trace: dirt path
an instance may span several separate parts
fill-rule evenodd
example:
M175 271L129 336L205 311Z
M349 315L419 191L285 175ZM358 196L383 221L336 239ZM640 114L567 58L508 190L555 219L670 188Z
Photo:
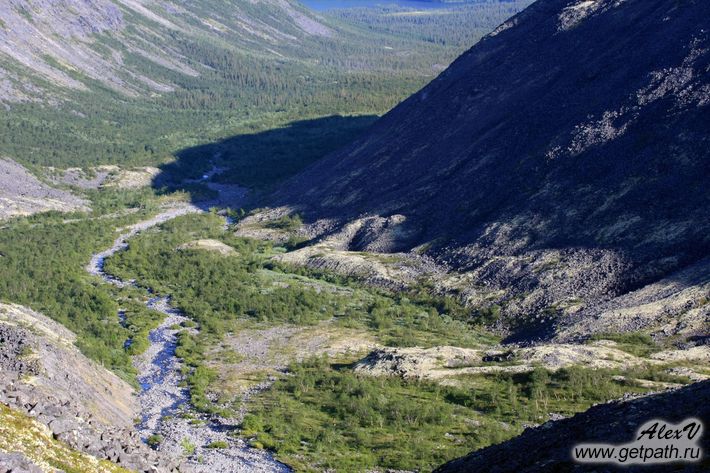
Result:
M181 363L175 354L177 344L175 325L187 320L179 311L170 305L170 299L166 297L156 297L148 300L147 307L167 315L161 325L149 333L150 346L146 352L134 358L134 365L139 371L138 379L141 386L139 397L142 419L138 429L144 439L154 434L163 437L158 450L172 457L186 456L190 470L199 473L230 472L289 472L288 467L274 460L268 452L251 448L243 440L229 435L238 428L230 420L197 413L192 410L189 403L189 389L182 386ZM140 232L182 215L201 212L199 208L189 204L182 204L169 209L152 218L128 227L126 232L116 239L112 247L94 255L86 269L90 273L103 278L106 282L121 287L136 285L135 281L124 281L105 273L103 269L105 259L128 246L128 240ZM215 442L225 443L228 448L206 448Z

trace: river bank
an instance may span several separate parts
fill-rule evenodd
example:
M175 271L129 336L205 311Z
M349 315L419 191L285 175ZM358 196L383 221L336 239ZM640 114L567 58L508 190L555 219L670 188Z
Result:
M234 435L238 428L239 419L228 419L197 413L190 406L189 390L185 385L181 371L182 361L176 356L177 334L181 329L177 328L188 319L171 305L169 297L153 297L147 301L147 307L166 315L161 324L149 334L150 347L142 354L134 357L133 363L139 373L138 378L141 388L138 398L141 412L137 430L145 442L150 438L155 442L158 451L171 457L186 457L185 469L198 473L227 472L289 472L288 467L274 460L268 452L249 447L244 440ZM105 282L119 287L138 286L136 281L125 281L104 272L104 260L114 254L128 247L128 240L141 232L180 216L204 211L190 204L178 204L149 219L128 227L125 232L116 239L111 247L94 255L86 269L91 274L101 277Z

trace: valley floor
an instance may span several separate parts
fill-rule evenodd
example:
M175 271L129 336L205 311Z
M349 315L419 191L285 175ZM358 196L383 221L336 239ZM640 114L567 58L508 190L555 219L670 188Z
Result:
M147 190L107 188L92 194L93 213L43 214L6 220L0 239L0 251L9 269L0 278L5 299L38 309L77 332L63 337L128 381L138 393L133 410L135 419L112 438L122 439L119 451L92 439L106 426L81 430L75 418L55 437L84 452L140 469L141 457L167 471L381 471L385 469L425 472L458 456L514 437L528 427L563 418L609 400L678 387L710 377L710 351L706 345L677 349L671 344L662 347L644 333L598 335L583 343L505 344L477 320L471 320L468 309L423 287L379 288L324 270L318 271L294 264L293 254L304 254L287 239L267 241L256 238L299 225L288 219L258 223L248 219L249 238L232 217L240 212L209 210L211 203L190 204L181 193L158 196ZM53 388L58 381L24 373L26 350L20 347L4 355L15 362L3 368L13 374L14 384L0 388L14 415L31 414L36 405L13 393L39 383ZM11 305L1 323L37 325L37 316ZM355 256L387 267L398 259L388 255L361 253ZM0 443L0 451L17 452L15 444ZM43 413L51 432L59 426ZM39 351L40 336L30 350ZM33 451L19 450L33 460ZM51 415L67 416L65 409ZM49 269L44 282L37 279Z
M188 319L177 309L171 306L169 296L149 298L145 306L164 315L163 321L149 333L148 338L150 344L145 352L134 357L133 363L137 370L140 387L139 400L141 421L138 425L138 430L144 440L154 445L159 452L174 457L187 456L188 463L182 465L181 470L199 472L225 471L239 472L262 471L280 472L289 471L288 467L273 460L267 452L249 447L244 441L229 434L237 429L240 419L227 419L195 413L189 406L189 389L185 386L180 359L176 356L177 334ZM121 287L131 286L138 289L139 282L134 280L127 282L104 272L104 260L119 251L126 250L130 238L141 232L183 215L204 212L199 207L183 204L166 209L154 217L134 224L114 242L112 247L93 256L86 270L91 274L99 276L106 282Z

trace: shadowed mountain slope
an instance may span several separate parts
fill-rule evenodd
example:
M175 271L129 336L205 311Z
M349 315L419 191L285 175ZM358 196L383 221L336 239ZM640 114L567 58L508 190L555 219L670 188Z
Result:
M660 419L676 424L690 417L700 419L707 426L710 419L710 380L680 389L629 401L617 401L592 407L587 411L557 422L550 422L536 428L527 430L519 436L509 441L480 450L460 459L454 460L438 468L434 473L517 472L581 472L585 471L608 472L616 471L635 472L669 472L673 471L694 472L707 471L710 464L706 453L702 461L694 463L681 463L654 465L628 465L624 468L616 467L612 464L596 465L583 465L574 462L571 457L572 448L579 443L625 444L633 441L637 429L649 420ZM705 430L698 443L705 453L710 446L710 437Z
M346 222L369 216L385 217L381 224L356 235L346 243L351 250L406 251L415 248L436 258L437 262L472 275L464 295L495 301L506 315L515 315L519 326L537 327L536 337L550 335L550 321L656 281L702 259L710 249L707 181L710 176L710 3L701 1L645 0L539 0L471 48L430 84L395 108L356 142L320 161L286 184L274 197L274 204L294 208L311 221L318 220L321 234L338 231Z

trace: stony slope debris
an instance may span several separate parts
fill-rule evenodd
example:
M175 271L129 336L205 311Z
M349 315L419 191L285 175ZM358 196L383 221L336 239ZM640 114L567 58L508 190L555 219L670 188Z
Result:
M436 473L514 472L603 471L618 471L612 465L582 465L571 460L571 448L579 442L622 443L630 441L638 428L646 421L660 417L670 422L678 422L694 416L707 424L710 420L710 381L705 381L679 389L636 399L618 401L597 405L586 411L567 419L548 422L536 428L526 430L523 434L507 442L482 449L462 458L451 461L437 469ZM637 472L661 472L674 471L695 472L708 471L707 455L704 460L696 464L628 465L622 471ZM705 453L710 446L710 437L706 433L699 442Z
M180 471L208 472L219 471L247 472L254 471L272 471L285 472L291 470L271 459L268 453L249 448L243 440L228 435L238 429L235 420L199 414L192 411L189 404L189 389L182 385L181 361L175 356L177 326L188 319L171 307L167 298L153 298L148 305L152 309L164 313L166 317L159 327L149 334L151 345L147 351L134 360L140 374L138 378L141 388L140 399L142 421L138 427L143 439L157 434L161 440L156 449L165 456L175 458L188 457L188 463L181 467ZM213 449L212 445L223 445Z
M655 339L661 340L677 338L687 338L693 341L689 344L706 343L710 327L710 259L706 258L700 261L651 284L595 305L571 313L562 319L557 336L557 340L570 340L597 333L633 332L652 326Z
M559 317L594 312L596 305L657 282L691 266L708 254L708 193L703 190L708 173L708 132L710 95L708 2L696 1L679 3L669 0L571 2L567 0L539 0L466 52L435 80L391 111L355 142L315 164L278 190L271 201L274 207L301 214L308 224L303 231L316 242L342 232L354 221L373 221L344 242L341 250L425 253L443 267L467 274L464 286L455 288L463 299L480 300L499 306L507 328L526 339L552 338ZM704 290L700 286L688 304L702 306ZM654 317L629 325L628 329L646 328L657 321Z
M82 189L98 189L110 178L114 176L119 172L120 168L114 165L104 165L88 169L73 167L65 169L58 169L49 165L45 170L45 175L47 180L56 185L65 185Z
M24 307L16 305L0 304L0 402L27 415L48 428L49 435L75 449L101 459L107 459L129 469L139 471L170 471L179 464L167 457L160 457L142 442L132 423L139 411L131 386L104 368L85 358L73 344L75 336L61 325L44 316Z
M3 368L14 372L21 377L26 374L32 377L32 390L67 400L79 401L90 407L92 416L109 425L131 426L136 405L132 397L132 388L114 374L86 359L74 345L76 336L60 324L43 315L17 304L0 304L0 321L3 325L3 344L1 348L9 364L3 364Z
M84 199L67 191L54 188L41 181L22 166L12 160L0 158L0 220L19 215L25 215L52 210L66 212L88 210L88 203Z
M67 444L56 439L49 428L40 422L16 410L11 409L0 402L0 473L54 473L58 471L78 473L126 473L131 471L107 460L102 460L90 455L71 448Z
M237 429L238 421L193 412L189 404L189 390L184 386L181 360L176 356L177 334L179 325L188 319L172 306L168 297L152 297L147 303L148 308L162 313L166 316L160 325L149 333L150 347L142 354L135 357L134 364L139 371L138 378L141 388L138 398L140 422L137 429L143 440L157 439L155 447L161 457L179 459L179 472L200 472L227 471L240 472L263 471L284 472L291 471L288 467L272 459L269 453L249 447L245 441L229 434ZM182 215L202 211L193 205L180 205L166 210L152 218L131 226L114 243L112 247L93 256L86 271L118 287L137 286L136 281L123 281L104 272L103 263L107 257L126 248L130 237Z
M64 169L59 169L49 166L44 169L45 178L53 184L65 185L82 189L99 189L105 187L114 187L120 189L132 189L151 186L154 178L161 171L157 168L149 166L122 167L115 165L103 165L86 168L71 167Z
M386 242L395 236L389 234L383 235L383 229L397 223L397 219L366 218L353 220L337 232L317 240L317 242L275 257L275 260L291 265L302 266L364 280L369 284L396 290L415 284L423 278L438 279L446 276L445 270L430 258L420 254L408 252L392 253L386 255L380 254L386 246ZM265 239L279 243L288 243L289 239L310 241L319 233L312 225L306 228L283 229L277 228L267 219L274 216L267 213L249 216L239 223L236 234L243 237ZM350 243L356 240L371 242L362 251L348 251ZM375 235L375 240L371 241L371 235ZM283 214L276 213L281 219ZM320 222L321 226L328 223Z
M17 471L31 473L42 473L41 469L33 463L24 455L20 453L7 453L0 451L0 471L11 473Z
M477 349L443 346L428 348L377 348L353 366L356 372L374 376L397 376L408 379L432 380L444 383L453 383L457 376L499 373L526 373L541 367L551 371L577 366L583 366L594 369L624 369L654 365L666 365L670 362L683 362L695 365L696 370L686 367L679 370L674 368L667 369L667 373L690 377L695 381L710 379L710 374L701 373L710 361L710 346L702 346L687 350L668 350L655 353L647 357L634 355L619 348L613 342L602 340L587 345L573 344L542 344L525 347L507 345L500 347L484 347Z

